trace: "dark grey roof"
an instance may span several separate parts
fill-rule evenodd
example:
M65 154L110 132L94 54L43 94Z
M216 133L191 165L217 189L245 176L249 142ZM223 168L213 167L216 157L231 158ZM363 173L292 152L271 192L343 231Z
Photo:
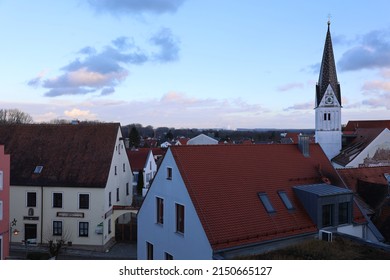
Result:
M327 183L322 183L320 184L313 184L307 185L295 186L294 189L295 189L313 194L320 197L330 196L334 195L345 194L350 194L354 193L350 190L332 185L326 184Z
M319 105L324 95L329 84L330 84L337 98L340 105L341 105L341 94L340 85L338 82L335 62L331 37L330 30L330 22L328 22L328 28L324 48L321 66L320 71L318 84L316 86L316 107Z

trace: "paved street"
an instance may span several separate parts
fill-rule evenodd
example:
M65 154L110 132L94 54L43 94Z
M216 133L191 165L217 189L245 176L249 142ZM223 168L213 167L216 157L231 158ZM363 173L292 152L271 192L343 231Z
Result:
M79 248L76 246L69 247L62 249L58 257L59 260L125 260L133 260L137 259L136 248L136 244L124 243L117 243L107 252L103 252L96 250L91 250L83 248ZM31 246L27 248L22 244L11 244L11 255L10 259L25 259L27 254L33 252L48 252L48 248L39 246Z

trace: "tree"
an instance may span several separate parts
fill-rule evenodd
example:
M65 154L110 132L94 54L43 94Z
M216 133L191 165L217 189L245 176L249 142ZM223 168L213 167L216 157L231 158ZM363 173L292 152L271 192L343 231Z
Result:
M138 131L136 127L134 126L132 126L132 127L129 134L129 143L130 147L139 147L140 143L140 136Z
M138 174L137 189L137 193L138 195L142 195L142 190L144 186L144 181L143 170L140 170Z
M0 123L3 124L26 124L33 123L33 118L27 113L23 112L18 109L0 109Z
M166 140L168 141L172 141L174 137L172 132L173 131L169 130L166 135Z

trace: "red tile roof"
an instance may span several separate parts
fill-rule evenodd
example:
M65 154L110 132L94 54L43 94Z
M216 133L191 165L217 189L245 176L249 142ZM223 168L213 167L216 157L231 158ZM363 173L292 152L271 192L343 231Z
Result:
M352 168L338 169L337 171L348 187L356 193L357 184L358 180L359 180L371 183L387 185L387 181L383 174L387 173L390 174L390 166L380 166L376 167L368 167Z
M310 157L304 157L295 144L280 145L276 144L260 145L221 145L199 146L178 146L170 148L208 238L214 250L224 249L236 246L266 241L308 233L314 233L318 230L293 192L293 186L318 183L323 182L323 177L327 177L333 185L339 186L343 185L337 173L318 144L310 144ZM265 192L276 210L275 214L269 214L265 209L258 196L258 192ZM293 211L288 211L279 196L277 191L285 191L295 207Z
M7 153L11 155L11 185L44 186L89 187L99 187L103 188L106 186L117 136L120 127L119 123L101 123L97 124L57 125L45 124L7 125L0 125L0 144L4 145ZM33 173L37 166L43 166L42 172L38 174Z
M138 172L144 168L146 164L146 162L148 155L151 150L150 148L139 148L137 149L128 149L126 150L129 160L132 171L137 172Z
M359 120L355 121L349 121L345 127L344 127L343 131L354 131L359 128L386 128L390 129L390 120Z

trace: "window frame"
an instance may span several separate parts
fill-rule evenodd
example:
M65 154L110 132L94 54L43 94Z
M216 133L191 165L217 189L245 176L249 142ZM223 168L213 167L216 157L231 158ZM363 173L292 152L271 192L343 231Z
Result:
M168 180L172 180L173 172L172 167L167 167L166 170L166 179Z
M26 194L26 207L37 207L37 192L29 191L27 191ZM32 195L34 194L35 197L34 198L30 197ZM31 201L32 200L34 201ZM33 202L35 203L32 203Z
M82 209L86 210L90 209L90 194L88 193L79 193L78 198L78 209ZM81 205L87 202L83 199L81 199L82 196L86 196L88 197L87 204L89 205L83 206L85 205Z
M334 209L334 204L325 204L323 205L322 206L322 227L328 227L333 226L334 219L333 218ZM326 212L324 211L325 209L326 211ZM327 215L324 214L327 213ZM329 209L326 209L327 208Z
M88 237L89 235L89 222L79 222L79 229L78 236L81 237Z
M185 233L185 206L181 204L177 203L175 203L175 218L176 223L175 227L176 229L176 233L183 234Z
M53 192L52 195L52 207L55 208L63 208L63 193L61 192ZM60 206L57 206L56 202L55 195L61 195L60 204Z
M162 225L164 224L164 199L160 197L156 197L156 223Z
M350 202L346 201L347 202L342 202L338 204L338 224L349 224L350 222ZM342 210L342 208L345 204L345 206Z
M153 260L154 258L154 248L153 244L147 241L146 242L146 259L149 260Z
M258 196L264 207L264 208L267 212L268 213L273 214L271 213L276 213L276 211L271 202L266 192L260 192L259 191Z
M295 208L292 202L288 196L286 191L278 191L278 194L285 206L288 210L295 210Z
M53 236L62 236L63 232L63 223L62 221L54 220L52 226L53 224Z

